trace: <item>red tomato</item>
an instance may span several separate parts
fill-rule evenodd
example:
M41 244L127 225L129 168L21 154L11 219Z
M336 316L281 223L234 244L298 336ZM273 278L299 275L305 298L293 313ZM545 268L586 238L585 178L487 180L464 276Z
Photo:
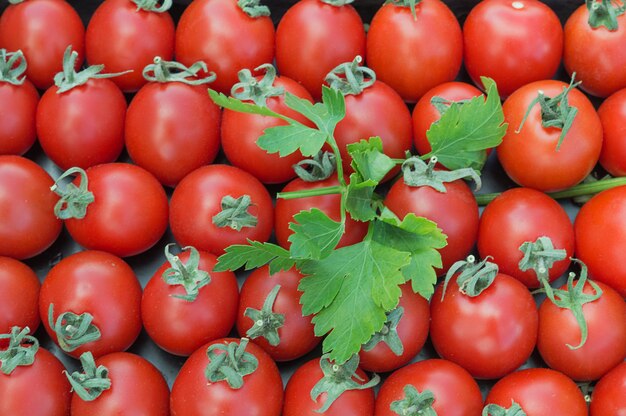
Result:
M391 403L405 398L404 386L410 385L420 392L427 390L433 393L435 399L432 407L438 415L455 416L475 416L481 414L483 399L479 388L475 380L461 367L449 361L438 359L429 359L411 364L400 369L391 374L381 386L376 402L376 416L394 416L398 414L390 409Z
M379 79L395 89L405 101L415 102L430 89L442 83L454 80L461 66L463 51L463 37L459 23L455 16L445 3L439 0L423 0L415 6L416 18L412 15L410 8L387 3L378 10L372 19L367 38L367 54L366 61L369 67L375 71Z
M626 146L623 138L626 133L626 89L622 89L604 100L598 109L598 114L602 123L603 139L599 162L605 170L613 176L626 176Z
M265 351L253 343L246 344L245 352L252 355L258 360L258 366L254 372L243 376L243 385L239 388L231 388L225 379L215 382L208 382L205 371L211 360L207 354L207 349L213 345L221 344L225 347L230 343L240 344L241 340L230 338L225 338L210 343L200 348L189 357L181 369L172 387L170 406L172 416L198 416L224 414L231 415L280 416L283 399L283 390L281 376L275 363Z
M574 231L570 220L563 207L550 197L541 192L528 188L514 188L504 192L485 207L480 220L477 244L481 258L492 257L492 261L498 265L501 272L514 277L530 288L538 288L539 284L536 274L532 269L522 272L519 268L519 263L523 256L520 246L525 242L535 242L541 235L551 238L554 248L566 250L566 258L556 262L549 271L549 280L552 281L561 275L568 269L574 250Z
M473 377L480 379L496 379L512 372L526 362L533 351L537 340L538 315L533 297L524 285L516 279L500 272L491 285L476 297L471 297L461 292L454 276L448 285L442 301L443 286L439 285L436 289L431 301L431 325L430 336L437 353L442 357L458 364L468 371Z
M234 244L247 244L247 239L264 242L269 239L273 225L273 205L268 191L256 178L241 169L227 165L216 164L199 168L188 175L181 181L171 196L170 227L175 238L182 246L190 245L217 255L222 254L225 248ZM226 197L238 199L247 195L251 201L244 219L234 218L220 225L213 222L216 215L223 211L223 202ZM250 218L256 218L256 225L237 227Z
M595 280L607 284L619 292L622 297L626 297L626 271L621 265L623 254L626 249L626 235L623 231L623 225L626 220L626 186L622 186L604 191L596 195L583 206L578 213L574 225L577 257L588 266L590 277Z
M89 313L93 318L92 322L100 331L101 335L99 339L88 342L67 353L76 358L86 351L91 351L95 358L113 352L123 351L130 347L136 339L141 329L141 287L131 267L120 258L105 252L88 250L71 255L63 259L50 270L42 284L39 301L39 312L46 330L52 339L59 345L57 334L51 326L49 320L50 305L54 307L52 320L55 326L61 314L68 312L78 315ZM66 323L66 326L60 325L67 333L67 339L79 334L72 334L72 324Z
M622 416L626 407L626 395L623 394L626 389L626 361L617 366L599 380L594 387L591 399L590 412L590 416L598 416L611 415Z
M101 357L95 361L96 366L103 366L107 368L111 386L93 401L86 401L80 398L76 392L72 393L71 408L71 416L78 416L129 414L159 416L169 416L169 388L163 376L155 366L145 359L137 355L125 352L116 352Z
M175 54L178 61L188 66L198 61L204 61L210 71L214 71L218 77L210 87L225 94L230 93L230 89L237 81L238 71L245 68L254 68L265 63L272 62L274 58L275 32L273 22L269 16L251 17L239 7L236 0L198 0L190 3L185 9L181 16L176 29Z
M398 307L402 308L403 312L396 329L397 335L403 346L403 351L400 355L396 355L385 342L380 342L372 349L368 351L361 349L360 354L360 367L366 371L381 372L386 372L394 370L406 364L416 356L424 345L428 336L430 320L430 314L428 301L420 295L413 292L410 283L406 283L401 286L402 293L400 297Z
M485 404L493 403L508 408L514 400L525 412L527 416L563 415L574 416L588 416L587 406L584 397L576 384L566 376L554 370L542 368L529 368L512 373L501 379L492 387L485 400Z
M178 82L154 83L146 85L135 94L128 108L125 126L125 142L127 151L135 163L152 173L163 185L174 187L188 174L199 167L213 162L219 150L220 138L220 124L221 112L208 95L205 86L193 86Z
M54 216L54 207L59 198L49 189L53 184L53 180L46 171L31 160L18 156L5 155L0 157L0 219L0 255L21 259L30 258L42 252L53 244L62 230L62 222Z
M276 35L276 63L280 73L301 83L311 94L316 101L320 99L324 80L327 74L338 65L344 62L351 61L358 55L365 56L366 36L361 17L353 6L348 4L337 6L318 0L300 0L291 6L278 23Z
M158 346L172 354L188 356L207 342L227 336L230 332L235 322L239 297L237 281L233 272L216 272L212 271L218 260L214 255L206 252L199 252L199 262L198 269L210 274L210 283L201 287L195 300L189 301L176 296L184 296L188 293L182 285L169 285L164 279L163 275L172 265L166 261L154 274L145 287L142 299L142 318L145 330ZM189 265L190 254L189 250L185 250L176 257L184 264Z
M44 93L37 108L36 125L39 142L47 156L58 166L64 170L77 166L84 169L99 164L115 161L123 150L124 142L124 123L126 111L126 100L119 88L110 79L91 79L85 84L59 94L58 87L53 86Z
M140 9L132 0L106 0L100 4L90 18L85 35L85 48L86 60L91 64L104 64L107 72L112 73L132 70L133 72L116 77L112 79L122 91L128 92L136 91L147 82L142 75L143 68L152 62L156 55L166 60L173 59L175 35L174 21L168 11L156 12Z
M17 260L7 257L0 257L0 334L10 333L12 327L17 326L22 328L28 327L31 333L35 333L40 323L38 303L40 288L40 282L37 276L33 270L25 264Z
M515 91L503 104L503 111L508 128L502 142L497 148L497 156L508 176L518 184L547 192L565 189L578 184L591 172L599 158L602 145L602 125L593 105L583 93L575 88L569 92L568 101L570 105L578 109L574 122L565 136L559 149L556 149L561 130L553 127L542 127L541 113L539 104L534 104L521 130L517 132L530 104L537 96L539 91L543 91L547 97L554 97L561 93L568 85L562 81L546 80L529 83Z
M475 84L481 86L480 76L487 76L496 81L500 95L505 98L520 87L531 82L552 78L556 72L561 61L563 46L563 30L558 16L550 7L540 1L532 0L511 1L507 0L489 0L477 3L469 13L463 26L464 46L464 65Z
M265 266L253 271L246 279L241 289L241 294L237 316L237 332L244 337L248 336L247 331L251 329L255 323L249 316L245 315L247 309L251 308L261 311L265 300L276 285L281 286L279 290L271 309L274 314L281 314L284 318L283 325L277 329L279 340L279 345L271 345L266 337L252 338L252 341L260 346L276 361L290 361L309 353L321 340L315 336L311 316L302 317L302 308L299 303L301 294L298 290L298 285L302 276L295 268L287 271L280 271L272 275L269 274L269 268Z

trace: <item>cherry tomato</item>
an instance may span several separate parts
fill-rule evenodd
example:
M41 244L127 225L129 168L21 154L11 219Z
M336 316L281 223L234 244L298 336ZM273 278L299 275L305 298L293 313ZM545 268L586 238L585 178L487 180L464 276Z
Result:
M599 380L594 387L591 399L590 412L590 416L617 415L623 413L626 408L626 395L623 394L626 389L626 361L617 366Z
M22 328L27 327L34 333L39 326L40 322L38 303L40 288L40 282L37 276L33 270L25 264L17 260L7 257L0 257L0 333L9 333L12 327L17 326Z
M605 99L597 110L602 124L603 139L601 152L599 162L605 170L613 176L626 176L626 146L622 139L626 133L626 89L622 89Z

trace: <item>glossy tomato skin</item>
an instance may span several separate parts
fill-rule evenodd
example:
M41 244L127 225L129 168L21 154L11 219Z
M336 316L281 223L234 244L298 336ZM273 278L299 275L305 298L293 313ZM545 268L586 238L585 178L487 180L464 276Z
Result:
M588 416L587 406L584 397L576 384L568 377L557 371L545 368L529 368L514 372L497 381L486 397L485 404L493 403L507 408L511 406L512 400L519 404L528 416L562 415L575 416Z
M175 53L177 60L187 66L199 61L205 61L209 71L215 71L217 78L211 88L228 95L232 86L238 81L237 74L239 70L246 68L254 68L274 60L275 29L271 18L267 16L252 18L237 6L237 0L202 0L192 2L186 7L177 25L175 41Z
M268 295L276 285L281 285L272 308L273 313L284 314L284 324L278 331L280 342L277 346L273 346L263 337L258 337L250 340L263 348L275 361L290 361L309 353L321 340L315 336L311 316L303 317L299 301L302 293L298 291L298 284L303 276L294 268L269 275L269 267L265 266L253 271L246 279L241 289L241 294L237 316L237 330L241 337L246 337L247 331L255 324L250 317L244 315L246 308L261 310L264 302Z
M67 354L77 359L84 351L91 351L95 358L113 352L123 351L130 347L138 336L142 326L141 319L141 287L131 267L120 258L102 251L88 250L70 255L59 262L49 271L42 285L39 302L39 312L48 335L58 344L56 333L51 329L48 318L50 304L54 305L54 322L60 314L69 311L79 315L86 312L93 316L93 324L100 329L101 336L99 340L88 342Z
M415 6L417 19L413 18L410 8L385 3L373 17L367 37L367 65L375 71L379 79L393 88L406 102L415 102L430 89L439 84L454 80L461 66L463 51L463 37L458 20L446 4L439 0L424 0Z
M17 260L7 257L0 257L0 334L5 334L10 333L12 327L17 326L22 328L26 327L30 328L30 334L35 333L40 323L38 303L40 288L40 282L34 271L27 265Z
M37 108L36 125L39 142L48 157L63 170L76 166L84 169L99 164L113 162L119 157L124 145L124 124L127 106L124 95L110 79L91 79L85 84L59 94L56 86L51 87L43 94Z
M441 115L434 105L430 104L433 97L440 97L447 100L454 101L468 100L474 97L482 95L482 91L470 84L456 81L451 81L436 86L429 90L419 99L414 108L412 114L413 136L414 144L419 155L423 155L427 154L432 150L426 134L432 124L440 119Z
M132 70L130 73L118 76L111 79L123 92L131 92L136 91L147 82L144 78L142 73L145 66L152 63L156 55L167 61L172 61L174 51L175 29L173 20L168 11L162 12L154 12L138 9L137 5L129 0L106 0L100 4L91 17L87 26L85 37L85 48L86 60L90 65L103 64L107 73L114 73Z
M0 44L4 48L11 51L21 50L24 54L28 63L26 71L27 78L39 89L44 90L53 85L54 75L62 70L63 55L67 47L71 44L74 51L78 52L78 58L76 62L76 70L82 64L84 57L84 44L85 28L80 17L70 4L64 0L30 0L13 5L9 5L0 17Z
M59 359L48 351L40 347L35 355L35 360L32 365L17 367L9 376L0 372L0 414L7 415L53 416L69 416L71 399L70 385L63 372L65 368Z
M481 259L491 255L493 262L499 266L500 272L515 277L530 288L540 287L534 270L522 272L519 268L519 261L524 257L519 248L526 241L534 242L541 236L548 236L556 249L565 249L567 258L556 262L549 271L549 281L554 280L565 272L569 266L571 257L574 251L574 230L572 224L563 207L550 197L541 192L528 188L514 188L504 192L490 203L486 207L481 216L478 234L477 246Z
M271 154L260 148L256 142L265 129L282 125L288 125L285 121L272 117L243 113L225 109L221 126L221 143L225 155L231 164L244 170L256 177L261 182L267 184L285 183L296 176L293 166L303 159L302 154L298 151L286 156L281 157L276 153ZM269 109L289 117L303 124L312 126L311 122L305 117L285 105L284 95L267 98L266 104ZM299 97L313 102L311 95L304 87L293 80L283 76L279 76L275 80L273 85Z
M206 252L199 252L200 258L199 269L209 273L211 280L209 284L199 289L198 297L192 302L174 297L187 294L183 286L171 286L164 281L163 274L171 265L167 262L160 266L144 288L141 311L144 328L159 347L172 354L183 356L189 356L201 346L213 340L227 336L230 332L235 322L239 297L239 291L236 278L232 271L218 272L212 271L217 262L216 256ZM177 256L186 265L190 255L186 249Z
M626 89L622 89L605 99L597 110L602 124L603 140L599 162L605 170L613 176L626 176L626 144L623 139L626 132Z
M539 326L537 347L542 357L549 367L559 371L571 378L578 381L589 381L598 379L626 358L626 303L618 292L601 282L596 282L602 291L601 297L593 302L583 305L583 315L588 327L588 337L584 345L577 349L571 349L567 345L575 346L579 345L581 338L580 327L571 311L560 308L548 300L544 300L539 310ZM583 293L590 294L596 294L591 285L586 282ZM566 290L568 286L564 285L561 289Z
M39 94L31 82L25 79L22 85L14 85L7 82L0 82L0 123L3 127L0 131L0 155L21 155L31 148L36 139L36 129L35 120L36 110L39 99Z
M463 25L464 47L464 65L475 84L483 87L479 77L484 76L492 78L496 83L501 97L506 97L520 87L531 82L552 78L556 72L561 61L563 46L563 30L559 18L551 8L542 2L535 0L512 1L506 0L490 0L477 3L469 13Z
M446 360L438 359L427 359L406 366L392 373L382 385L379 391L376 403L376 416L393 416L397 414L390 409L391 402L405 399L404 386L410 384L420 392L427 390L431 391L435 398L433 408L439 415L460 416L473 416L481 414L483 399L478 385L468 372L458 365Z
M416 356L424 345L428 336L430 321L430 313L428 301L420 295L413 292L410 283L401 284L402 293L400 297L398 307L402 307L404 311L396 329L403 346L403 353L398 356L383 342L379 343L370 351L361 350L359 354L360 358L360 367L364 370L379 373L392 371L406 364Z
M193 86L178 82L156 83L148 83L136 93L128 108L125 124L125 145L130 156L136 164L149 171L165 186L174 187L188 174L198 168L214 161L220 146L220 128L221 112L208 95L205 86Z
M623 394L626 389L626 362L622 362L600 379L594 387L591 400L590 411L590 416L597 416L610 415L623 416L626 409L626 395Z
M195 351L186 361L174 382L170 398L170 404L171 416L198 416L223 414L232 415L280 416L283 400L283 388L280 373L275 363L267 353L260 347L253 343L249 343L246 347L246 351L254 355L259 360L259 366L255 372L243 377L244 385L239 389L233 389L224 381L209 383L205 376L205 369L210 361L207 355L207 348L214 344L226 344L240 340L231 338L224 338L207 344Z
M526 362L535 348L537 338L538 318L535 302L527 288L515 278L499 273L491 285L475 298L462 293L454 277L449 283L442 301L443 286L439 285L436 289L431 301L431 314L432 320L430 334L435 349L441 357L457 363L478 379L496 379L512 372Z
M293 374L289 380L285 389L285 398L282 416L313 416L321 414L316 411L324 405L327 395L323 392L315 402L311 397L311 390L323 376L319 359L314 359L303 363ZM322 415L328 416L374 416L374 392L372 388L362 390L348 390L340 395ZM357 369L356 375L363 379L358 383L363 384L369 381L368 377L361 369Z
M622 47L626 39L626 17L623 13L617 17L618 30L610 31L604 27L592 28L588 23L589 13L584 3L570 15L564 26L564 42L563 63L569 75L576 71L576 79L582 81L581 89L592 95L600 97L606 97L626 86L626 73L622 70L626 64L626 55ZM612 59L605 59L608 55Z
M121 257L127 257L144 252L158 242L167 228L168 212L168 204L167 197L163 188L153 175L142 168L128 163L109 163L95 166L87 170L88 188L94 195L94 202L88 206L86 216L81 219L71 218L64 221L67 229L74 240L86 249L105 251Z
M292 232L289 228L289 223L294 221L293 216L299 212L316 208L322 211L335 221L340 221L340 194L334 194L330 195L317 196L287 200L278 198L276 201L275 212L275 236L278 244L287 249L291 246L288 239ZM367 233L367 223L352 220L348 214L346 221L345 231L339 242L337 247L342 247L351 245L360 242ZM299 178L294 179L285 186L281 192L288 192L320 188L339 185L339 180L334 176L325 180L314 182L306 182Z
M583 206L578 213L574 225L576 244L576 256L588 266L590 278L608 285L619 292L622 297L626 297L626 273L621 264L626 243L626 236L623 232L623 225L626 220L626 187L620 186L602 192L596 195Z
M62 223L54 214L54 207L59 198L49 189L53 184L53 180L48 173L34 162L21 156L7 155L0 157L0 219L0 255L21 259L26 259L41 253L53 244L61 232Z
M534 104L521 130L517 132L530 104L537 96L540 89L548 97L555 97L568 85L562 81L550 80L532 82L520 88L508 97L503 106L505 121L509 124L502 142L497 148L497 156L507 175L519 185L547 192L562 190L578 184L591 172L599 158L602 145L602 125L595 109L587 97L580 91L576 89L571 90L568 97L569 104L578 109L577 115L557 152L556 147L562 130L552 127L546 128L542 127L540 104Z
M145 359L135 354L124 352L116 352L101 357L95 361L96 366L105 366L108 370L108 377L111 381L111 387L103 392L99 397L92 401L84 401L76 393L72 394L71 411L72 416L112 415L117 414L163 416L169 416L169 389L163 376L155 366Z
M469 186L462 180L458 180L445 184L446 192L442 193L428 186L413 187L405 184L401 177L390 189L385 199L385 205L401 219L410 213L420 216L435 222L447 237L447 245L439 251L441 255L443 267L437 272L444 275L454 262L465 259L474 247L477 238L479 222L479 212L477 203Z
M353 6L348 4L339 6L335 6L325 3L320 0L300 0L291 6L278 23L276 35L276 63L280 73L301 83L318 102L321 98L322 88L326 75L340 64L351 61L357 56L365 56L366 36L361 17Z
M241 169L227 165L215 164L198 168L185 177L176 188L170 200L171 205L169 223L175 238L182 246L190 245L220 256L226 247L235 244L247 244L247 239L264 242L269 239L273 225L273 205L268 191L256 178ZM257 218L257 226L245 227L238 231L229 227L218 227L211 219L221 211L221 200L226 196L238 198L244 195L250 196L252 202L248 212Z

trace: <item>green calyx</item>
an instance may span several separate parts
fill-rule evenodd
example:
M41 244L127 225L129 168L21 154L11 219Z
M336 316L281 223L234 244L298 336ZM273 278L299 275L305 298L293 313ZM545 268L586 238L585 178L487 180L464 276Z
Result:
M479 172L472 168L462 168L451 171L445 170L436 170L437 158L434 156L430 158L428 163L424 162L421 158L414 156L405 160L402 165L403 178L406 185L414 187L428 186L442 193L446 192L445 183L449 183L461 179L469 178L474 181L476 192L480 189L482 184Z
M626 12L626 3L620 6L614 3L610 0L603 0L599 1L595 0L586 0L586 6L589 14L588 21L589 25L593 28L596 29L603 26L610 31L615 31L619 28L617 18Z
M56 217L63 220L71 218L80 219L85 218L87 211L87 207L95 200L93 193L88 190L88 178L86 172L82 169L78 167L73 167L64 172L55 182L50 189L60 197L55 205L54 210ZM63 180L75 174L79 174L81 179L78 186L70 182L62 188L59 186Z
M170 253L171 247L175 245L172 243L165 246L165 256L171 266L165 270L162 276L163 280L169 285L179 285L184 287L186 295L170 295L176 298L182 299L189 302L195 301L199 293L199 289L210 283L211 278L208 272L199 269L200 254L196 248L189 246L182 248L182 250L189 250L190 255L187 263L183 264L179 257Z
M29 334L31 330L27 327L22 328L14 326L9 334L0 334L0 340L8 339L9 343L6 349L0 351L0 371L6 375L10 375L17 366L28 366L34 364L35 356L39 348L39 341L34 337Z
M264 16L270 16L271 13L269 8L265 5L261 5L259 0L238 0L237 3L238 7L251 18L258 18Z
M92 401L96 399L105 391L111 388L111 381L108 375L109 371L108 368L102 365L96 367L95 361L91 352L87 351L80 356L80 361L84 372L75 371L71 375L65 372L74 392L84 401Z
M399 7L407 7L411 9L411 12L414 20L417 20L416 7L420 2L421 4L421 0L387 0L385 4L392 4Z
M165 12L171 8L172 4L172 0L163 0L161 6L158 5L159 1L157 0L132 0L132 2L136 4L138 11L143 10L151 12L161 13Z
M238 72L238 76L239 82L233 85L231 89L231 95L235 98L244 101L253 101L256 105L264 107L267 105L267 98L284 95L285 91L283 87L277 87L273 85L276 79L276 70L272 64L264 64L254 69L256 72L265 71L263 76L260 81L255 77L249 69L243 69Z
M403 389L405 396L403 399L393 401L390 405L390 410L401 416L437 416L437 412L434 410L433 406L435 399L434 395L431 391L427 390L420 392L411 384L406 384Z
M212 222L218 227L229 227L234 230L239 231L244 227L253 227L257 225L258 221L257 217L251 214L248 210L252 203L251 199L249 195L244 195L235 199L229 195L225 195L221 201L221 211L212 218Z
M343 364L339 364L331 363L327 354L321 357L320 362L320 366L324 375L315 385L311 391L310 396L314 403L322 393L326 393L326 399L322 407L316 410L317 413L324 413L330 408L334 401L340 397L345 391L354 390L363 390L371 388L378 384L380 380L379 375L374 375L369 382L362 384L358 382L364 380L356 374L359 362L359 356L356 354Z
M214 344L208 347L207 351L207 355L210 361L205 370L205 376L208 381L213 383L225 380L232 389L238 389L244 386L244 377L255 372L258 367L258 359L252 354L245 351L247 345L249 341L247 338L242 338L239 343L235 342L231 342L227 344Z
M371 87L376 81L376 74L372 69L360 65L362 61L362 56L356 56L353 61L340 64L330 71L325 77L325 81L330 87L339 91L344 95L359 95L367 88Z
M456 273L459 273L456 280L459 287L460 292L471 297L475 297L479 295L493 283L498 272L498 268L497 264L488 261L490 257L489 256L477 263L474 256L470 254L465 261L459 261L453 264L448 271L445 278L443 288L441 299L443 302L448 283Z
M320 0L321 2L332 6L339 7L344 6L350 4L354 2L354 0Z
M55 332L59 346L66 352L72 352L83 345L97 340L101 338L101 333L98 327L93 324L93 316L86 312L79 315L72 312L67 311L59 315L55 321L54 316L54 305L51 303L49 307L48 316L48 322L51 329Z
M482 416L527 416L526 412L521 408L522 407L513 400L511 407L507 408L494 404L488 404L483 408Z
M404 313L404 308L399 306L387 314L387 319L381 330L375 333L367 343L363 345L363 351L370 351L380 343L382 342L386 344L393 353L398 356L402 355L404 351L403 345L397 331L397 327Z
M302 160L293 166L293 168L299 178L306 182L314 182L327 179L332 176L336 169L336 160L334 153L325 151L321 151L312 158Z
M537 96L529 105L520 125L516 131L516 134L520 132L527 118L535 104L539 104L541 110L542 126L545 128L553 127L561 130L555 151L558 151L567 133L571 127L574 121L578 111L577 107L570 106L568 102L568 95L570 91L578 86L581 82L574 82L576 73L573 73L569 86L563 88L563 91L554 97L546 97L543 91L539 91Z
M21 50L14 52L9 52L5 49L0 49L0 83L5 82L14 85L22 85L26 77L24 74L27 67L27 62L23 53Z
M176 61L167 61L158 56L153 59L153 63L146 66L142 72L144 79L150 82L157 82L161 83L174 82L180 82L189 85L200 85L213 82L216 78L214 71L209 73L206 63L199 61L188 67ZM198 78L198 74L201 70L209 75L204 78Z
M271 346L278 346L281 341L277 330L284 325L285 319L284 314L276 313L273 312L273 306L281 286L277 284L269 293L265 300L261 310L248 307L244 312L244 316L249 318L254 322L253 326L245 333L249 338L254 339L261 337L265 338Z
M519 249L523 252L523 257L519 262L518 266L521 271L533 270L536 274L539 282L544 288L548 297L553 300L553 294L552 289L549 284L549 271L556 262L563 260L567 257L567 252L563 249L555 249L552 241L548 236L543 236L538 238L535 242L524 242Z

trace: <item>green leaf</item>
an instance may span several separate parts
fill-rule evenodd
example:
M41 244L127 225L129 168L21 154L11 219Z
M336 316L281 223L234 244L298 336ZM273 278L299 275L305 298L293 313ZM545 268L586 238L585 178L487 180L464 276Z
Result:
M295 259L320 259L328 256L337 245L345 229L345 224L331 219L323 212L316 208L314 208L309 211L302 211L294 216L295 222L289 224L289 227L294 233L290 235L288 239L291 243L290 250L291 257Z
M363 181L370 180L380 182L391 169L396 165L392 159L383 153L383 147L381 137L372 137L367 140L362 140L356 143L347 145L348 152L352 158L351 167L359 174Z
M242 102L242 101L211 89L208 90L211 99L213 100L215 104L226 109L238 112L268 116L279 118L288 122L292 120L287 117L275 112L264 106L260 106L252 103Z
M305 156L311 157L316 155L322 148L326 140L327 136L324 132L301 124L290 124L267 128L263 135L258 138L257 145L262 149L269 153L278 153L280 158L289 155L299 150Z
M287 270L293 267L295 262L290 256L289 251L277 245L269 243L264 243L248 240L249 245L231 245L225 249L225 253L218 258L218 262L212 270L217 272L230 270L233 271L242 267L246 270L257 268L269 263L270 274L283 270Z
M349 213L352 219L360 221L371 221L377 216L376 205L381 199L374 192L378 183L370 179L363 182L357 172L350 175L350 182L347 188L347 192L345 208Z
M307 100L298 97L287 92L285 95L285 104L292 109L306 117L315 124L320 131L329 136L333 136L336 125L345 117L345 100L342 93L333 89L324 86L322 89L322 102L314 104Z
M425 158L436 156L439 162L450 170L470 167L480 171L486 160L486 149L493 148L500 144L507 129L507 123L504 123L504 117L500 100L495 82L491 78L483 77L481 79L487 92L487 97L478 96L462 104L452 102L448 109L437 122L433 123L427 133L427 137L433 151L423 157Z

